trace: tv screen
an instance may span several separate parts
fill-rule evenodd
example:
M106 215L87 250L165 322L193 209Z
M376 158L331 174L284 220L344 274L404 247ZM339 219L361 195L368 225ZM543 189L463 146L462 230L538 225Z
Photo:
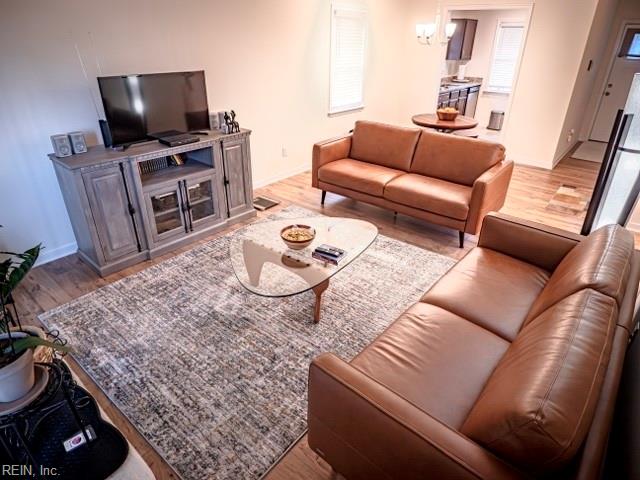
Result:
M114 145L125 145L147 140L156 133L174 130L184 132L209 129L209 116L204 71L195 71L119 76L97 77L107 122L109 126Z

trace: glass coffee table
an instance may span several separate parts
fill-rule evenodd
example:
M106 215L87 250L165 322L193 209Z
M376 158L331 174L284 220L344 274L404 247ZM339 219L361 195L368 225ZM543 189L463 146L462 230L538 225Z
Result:
M357 219L328 217L323 216L260 222L252 224L235 232L230 241L230 257L233 269L240 283L248 290L258 295L270 297L282 297L294 295L310 290L314 291L316 298L314 314L314 322L320 322L321 295L328 288L330 278L339 272L352 262L372 244L378 233L377 227L369 222ZM280 237L280 233L283 228L293 224L303 224L315 228L316 235L312 243L302 250L294 250L289 248ZM326 244L343 249L346 253L337 266L312 258L312 253L316 246Z

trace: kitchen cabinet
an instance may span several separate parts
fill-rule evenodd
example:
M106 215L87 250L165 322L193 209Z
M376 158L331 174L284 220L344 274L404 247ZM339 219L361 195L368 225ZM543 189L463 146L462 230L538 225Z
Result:
M437 108L442 108L451 107L457 109L461 115L472 117L474 118L478 99L480 87L480 83L475 83L463 87L459 87L453 90L443 91L439 94Z
M148 213L149 222L151 226L151 235L154 243L160 243L174 237L187 234L189 231L188 223L185 216L186 208L184 200L184 194L181 183L176 181L174 184L156 189L145 193L145 202Z
M99 241L97 247L102 251L105 261L115 261L142 250L138 230L141 224L139 217L129 190L132 181L122 162L108 167L83 172L82 177L89 207L95 222L95 231Z
M232 218L252 207L252 195L251 184L252 186L250 163L247 161L250 155L249 150L249 144L243 139L222 142L222 153L224 173L224 181L226 192L228 215Z
M471 60L477 26L477 20L469 19L453 19L450 21L456 25L455 31L448 43L446 58L448 60Z

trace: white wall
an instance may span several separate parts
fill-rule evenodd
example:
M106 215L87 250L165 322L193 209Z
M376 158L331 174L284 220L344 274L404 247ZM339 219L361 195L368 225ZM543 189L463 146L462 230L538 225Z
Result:
M529 14L529 9L505 9L501 10L456 10L451 13L452 18L474 19L478 21L471 61L457 61L449 60L445 61L447 74L456 75L459 63L466 64L466 76L483 78L483 87L479 98L475 117L479 122L479 127L486 127L492 110L506 111L509 104L509 95L504 93L486 92L484 88L489 78L497 27L500 21L509 22L524 22L528 20Z
M365 92L366 108L361 112L328 118L330 0L245 0L133 1L63 0L54 2L25 0L3 3L0 19L0 135L1 212L0 248L24 249L40 241L45 243L44 260L74 252L75 241L52 167L46 156L51 150L49 135L77 130L87 133L91 144L99 143L97 119L101 109L95 77L99 75L205 69L211 110L235 109L242 126L252 129L253 179L259 185L309 167L312 143L350 129L357 118L369 118L399 124L402 68L398 53L402 51L405 15L396 0L362 0L369 6L369 44ZM83 59L89 81L85 79L79 56ZM283 146L289 155L282 157Z

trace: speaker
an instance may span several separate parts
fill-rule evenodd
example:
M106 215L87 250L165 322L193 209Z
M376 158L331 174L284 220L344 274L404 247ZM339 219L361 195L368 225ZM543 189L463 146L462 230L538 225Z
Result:
M53 135L50 137L54 149L54 153L57 158L66 157L72 155L72 149L70 141L69 136L60 134L61 135Z
M215 113L209 115L210 130L219 130L220 128L218 116L217 112L213 112Z
M81 131L77 131L75 132L71 132L68 134L72 148L74 154L79 154L87 152L87 147L84 135Z
M105 120L100 119L99 124L103 140L104 146L108 148L112 147L113 143L111 134L107 121Z

